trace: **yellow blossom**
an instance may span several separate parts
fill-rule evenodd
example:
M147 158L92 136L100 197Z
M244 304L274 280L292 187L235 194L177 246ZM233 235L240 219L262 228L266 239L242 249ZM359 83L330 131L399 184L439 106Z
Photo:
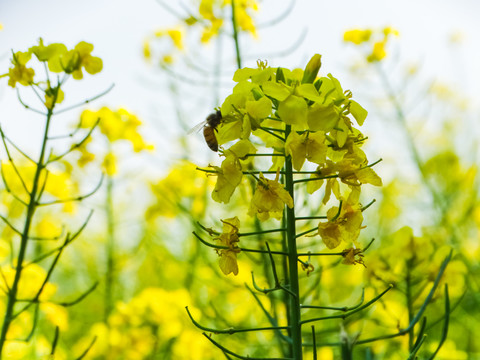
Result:
M116 159L115 155L111 152L107 153L103 160L102 167L104 171L108 176L112 176L116 174L117 172Z
M213 187L212 181L209 181L210 177L206 179L198 176L198 172L195 165L186 161L182 161L174 166L165 177L156 183L151 185L151 190L155 198L154 202L147 210L145 214L147 221L151 221L160 216L173 218L177 217L182 208L188 208L191 215L197 218L203 216L206 207L205 198L205 192Z
M45 62L46 61L51 61L55 57L57 57L67 52L67 48L64 44L58 43L53 43L45 46L41 37L39 40L39 45L35 46L29 48L29 51L35 55L39 61Z
M366 58L370 62L374 62L382 60L386 55L385 47L386 43L386 41L380 41L375 43L374 42L372 53Z
M121 108L115 111L111 110L105 106L98 111L85 110L81 115L81 128L92 128L96 122L99 121L98 126L100 130L108 139L112 143L121 140L126 140L131 143L135 152L139 152L143 150L150 150L154 148L145 142L138 131L138 127L143 123L133 114L126 110Z
M373 32L369 29L363 30L357 29L353 29L355 30L349 30L344 33L344 41L349 42L351 42L357 45L358 45L369 40Z
M364 255L362 254L363 250L362 249L358 249L351 247L353 248L349 248L342 251L342 255L345 259L341 262L344 264L350 265L361 264L365 266L363 259Z
M306 159L317 164L322 164L326 161L327 145L325 142L325 134L321 132L310 133L306 132L300 136L296 131L292 131L288 136L285 147L287 157L289 154L292 158L293 168L298 171L300 171Z
M74 49L66 52L57 57L53 58L49 63L49 69L54 72L64 72L68 74L72 74L73 79L79 80L83 78L82 67L91 75L95 74L101 71L103 67L103 63L101 59L90 54L93 50L93 45L82 41L76 45Z
M291 196L278 181L279 177L279 173L278 171L275 180L270 180L265 178L262 173L260 173L255 192L250 204L249 213L250 216L258 215L257 216L259 220L264 221L270 218L271 216L281 220L283 210L286 204L289 208L293 208L293 200Z
M229 219L221 220L223 224L223 229L222 233L219 237L214 240L220 240L220 245L228 247L228 249L216 249L217 254L220 256L219 264L220 268L225 275L232 273L237 276L238 274L237 254L241 251L238 247L237 244L239 241L238 233L240 224L238 217L230 218Z
M53 109L54 105L63 102L64 98L64 92L59 88L52 88L49 86L45 91L45 105L47 109Z
M242 167L239 160L235 154L231 151L226 153L226 158L222 163L220 168L215 166L212 166L213 169L217 171L217 181L214 189L212 193L212 199L218 202L228 203L232 195L236 188L240 183L243 175L242 171Z
M363 217L360 204L353 201L356 196L352 196L353 190L347 201L343 201L341 209L337 206L330 208L327 212L328 222L320 222L318 226L318 232L326 246L330 249L333 249L340 245L342 241L347 243L356 242L362 227Z
M13 55L12 62L14 67L9 69L7 76L9 77L8 85L14 88L18 81L21 85L27 86L32 84L35 72L32 68L27 68L26 65L31 58L31 52L17 52Z

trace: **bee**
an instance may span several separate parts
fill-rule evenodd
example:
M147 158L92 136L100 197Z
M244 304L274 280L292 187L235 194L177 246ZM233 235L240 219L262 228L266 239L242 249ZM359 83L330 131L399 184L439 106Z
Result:
M212 151L217 152L218 150L218 142L215 133L217 131L217 127L222 121L222 116L221 111L217 110L216 112L211 114L207 116L206 120L194 127L189 133L200 130L203 126L203 133L205 141L208 146Z

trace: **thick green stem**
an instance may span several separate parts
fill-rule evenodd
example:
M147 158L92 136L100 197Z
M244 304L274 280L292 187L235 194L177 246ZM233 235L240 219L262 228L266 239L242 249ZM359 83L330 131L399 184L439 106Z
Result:
M414 265L412 259L409 259L407 262L406 288L406 295L407 307L408 311L409 325L412 321L414 316L413 306L412 289L412 278L411 269ZM413 327L408 331L409 339L409 351L412 351L414 342L414 331Z
M4 319L0 336L0 359L1 359L8 331L15 316L14 312L14 308L17 301L17 295L28 243L30 230L34 214L38 204L38 199L37 199L39 188L40 179L42 171L45 167L45 161L44 161L48 139L48 134L53 111L49 109L47 116L41 149L39 158L36 164L36 169L30 193L25 221L21 237L19 250L17 258L15 276L11 287L8 291L7 301Z
M288 251L288 270L289 287L292 294L295 295L290 296L289 319L289 324L291 331L292 345L292 357L297 360L302 360L302 346L301 323L300 306L298 273L296 237L295 220L295 209L287 207L286 212L287 243ZM293 171L291 158L290 156L285 159L285 188L294 200L294 192ZM285 138L287 138L292 128L289 125L286 127Z
M113 295L115 278L114 280L115 263L114 259L115 255L114 253L115 247L114 219L113 206L113 176L107 176L106 199L107 232L106 257L105 291L104 317L106 324L113 307Z

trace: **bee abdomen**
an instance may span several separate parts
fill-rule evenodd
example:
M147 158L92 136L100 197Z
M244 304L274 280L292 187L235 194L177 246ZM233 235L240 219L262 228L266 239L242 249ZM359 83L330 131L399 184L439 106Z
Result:
M205 126L203 130L203 134L206 142L208 146L212 151L217 152L218 150L218 143L215 134L214 128L209 126Z

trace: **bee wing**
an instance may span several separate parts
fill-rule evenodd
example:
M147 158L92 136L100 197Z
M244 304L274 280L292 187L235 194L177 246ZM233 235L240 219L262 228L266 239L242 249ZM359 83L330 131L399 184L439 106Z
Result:
M193 127L186 133L189 135L199 132L207 123L207 121L206 120L197 124Z

